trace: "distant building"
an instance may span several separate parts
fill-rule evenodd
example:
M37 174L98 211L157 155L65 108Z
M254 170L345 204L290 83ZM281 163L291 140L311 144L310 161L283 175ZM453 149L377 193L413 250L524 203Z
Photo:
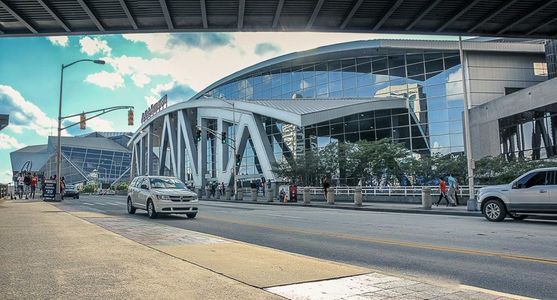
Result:
M89 181L94 181L109 184L121 181L128 181L129 173L131 152L125 146L130 138L131 133L115 132L94 132L86 135L71 137L62 137L62 171L61 176L65 177L66 183L83 183ZM56 173L56 159L57 137L50 136L46 145L28 146L10 153L13 174L23 171L29 171L48 178Z

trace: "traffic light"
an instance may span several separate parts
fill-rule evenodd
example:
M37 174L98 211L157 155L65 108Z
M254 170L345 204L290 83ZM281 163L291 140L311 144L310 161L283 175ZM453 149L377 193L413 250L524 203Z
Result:
M129 126L133 126L134 124L134 113L132 109L129 109L128 112L128 124Z
M226 144L227 142L227 134L224 130L222 133L221 131L221 140L222 144Z
M240 154L236 154L235 156L236 160L235 161L236 167L239 167L241 164L241 156Z
M202 132L200 128L197 128L196 133L196 142L200 142L201 140L201 138Z
M82 130L86 129L86 116L83 112L81 115L80 113L80 129Z

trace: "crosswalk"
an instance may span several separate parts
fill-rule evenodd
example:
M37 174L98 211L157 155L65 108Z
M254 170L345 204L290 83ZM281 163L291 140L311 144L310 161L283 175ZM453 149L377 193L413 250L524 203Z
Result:
M116 206L124 206L127 204L125 203L107 202L94 202L96 203L87 202L83 201L82 204L93 206L98 206L96 205L105 206L109 205Z

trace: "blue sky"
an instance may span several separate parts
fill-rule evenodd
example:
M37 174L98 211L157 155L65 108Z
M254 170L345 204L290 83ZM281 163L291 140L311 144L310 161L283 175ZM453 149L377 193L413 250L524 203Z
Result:
M200 90L215 81L243 68L278 55L341 42L382 38L445 39L455 39L450 37L323 33L175 33L152 34L19 38L0 38L0 113L10 114L10 125L0 132L0 182L9 182L11 174L9 153L24 146L46 143L48 136L56 134L60 77L60 66L82 58L104 59L108 64L101 65L85 62L74 65L64 71L63 116L117 105L130 105L135 107L135 127L127 126L127 111L117 111L88 122L87 130L71 129L64 135L78 135L93 131L135 131L140 121L141 113L164 94L168 94L170 104L186 100Z

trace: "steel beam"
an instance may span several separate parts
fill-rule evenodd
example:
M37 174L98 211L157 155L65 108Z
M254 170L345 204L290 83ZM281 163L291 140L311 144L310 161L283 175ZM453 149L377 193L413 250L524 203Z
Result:
M475 0L471 2L463 8L456 14L441 26L436 30L436 32L440 32L447 28L449 26L455 21L463 15L473 7L479 2L483 0Z
M526 14L517 20L506 26L497 32L497 34L502 34L518 24L529 18L539 12L556 2L556 0L552 0L546 2L542 5L530 12Z
M159 0L164 17L167 25L167 28L170 30L174 30L174 26L172 22L170 14L165 0Z
M526 35L531 35L539 30L545 26L546 26L556 21L557 21L557 17L552 17L554 18L548 19L538 26L531 30L526 33Z
M119 0L120 4L126 15L130 23L134 30L137 30L138 28L137 24L126 3L125 0Z
M344 29L348 24L352 18L363 2L363 0L357 0L352 7L349 13L348 13L343 21L340 26L340 29Z
M100 31L104 32L105 30L105 29L98 19L94 14L87 4L86 4L84 0L77 0L80 5L81 5L82 9L86 12L89 17Z
M311 16L306 26L306 29L311 29L320 10L324 2L324 0L318 0Z
M390 17L402 3L405 0L397 0L387 11L379 21L374 25L373 30L373 31L377 31Z
M66 32L71 32L71 30L65 23L48 5L45 1L41 0L37 0L38 3L55 19Z
M237 25L238 29L242 29L243 27L244 20L245 6L245 0L239 0L238 18L238 23Z
M410 25L407 26L405 30L407 31L412 29L416 24L436 6L443 0L431 0L427 5L417 17L412 21Z
M284 0L279 0L278 5L277 3L277 8L275 12L275 14L273 20L272 28L276 28L278 24L279 19L281 14L284 3Z
M201 13L203 25L203 28L206 29L208 28L208 21L207 16L206 5L205 0L200 0Z
M0 0L0 6L2 7L11 15L15 18L21 23L30 31L33 33L38 34L38 31L28 22L21 16L8 6L4 1Z
M466 32L470 33L481 27L484 24L500 13L505 10L519 0L508 0L500 6L493 10L489 13L481 18L479 22L474 26L468 30Z

